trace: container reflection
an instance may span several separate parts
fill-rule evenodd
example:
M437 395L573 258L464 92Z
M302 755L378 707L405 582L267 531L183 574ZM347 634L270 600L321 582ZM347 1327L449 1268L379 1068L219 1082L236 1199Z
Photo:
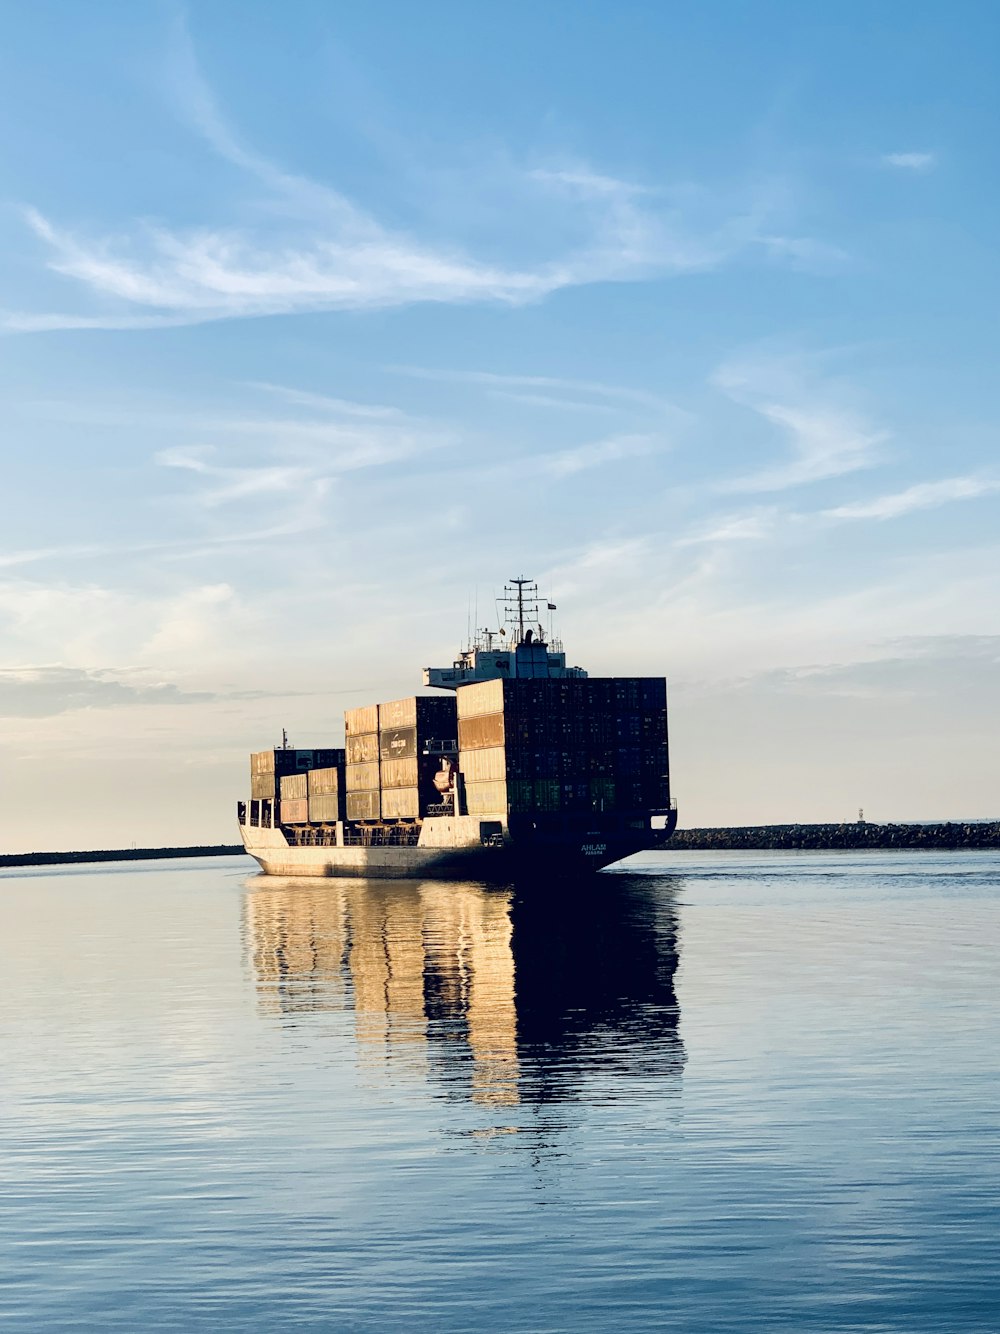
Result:
M244 936L262 1012L290 1020L316 1010L353 1012L358 1051L365 1061L418 1063L449 1094L496 1106L549 1103L577 1096L582 1083L601 1076L662 1078L675 1085L685 1064L674 979L678 963L676 885L670 878L619 876L584 886L516 885L501 887L456 882L312 881L259 876L249 882L244 904Z

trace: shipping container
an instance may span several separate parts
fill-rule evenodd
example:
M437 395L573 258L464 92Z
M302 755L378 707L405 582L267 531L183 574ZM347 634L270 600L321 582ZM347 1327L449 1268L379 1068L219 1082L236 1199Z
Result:
M380 732L378 740L379 752L379 758L383 761L416 757L418 753L418 735L416 726L404 728L393 728Z
M280 794L282 801L306 798L308 794L308 778L307 773L300 773L280 776Z
M296 798L294 799L282 799L280 803L280 820L282 824L303 824L309 821L308 802L307 798Z
M359 764L348 764L345 768L346 789L348 792L377 790L380 786L379 771L379 766L378 762Z
M379 757L379 737L377 732L363 734L349 735L346 739L346 763L352 764L376 762Z
M335 748L312 749L276 748L271 750L254 753L250 756L251 774L260 774L271 773L280 776L291 773L307 771L313 768L335 766L344 760L344 751Z
M273 800L276 796L276 781L275 776L273 772L256 773L251 775L251 798L255 800Z
M378 704L359 707L345 711L345 729L348 737L368 733L377 733L379 729L378 714Z
M638 777L641 771L642 763L642 749L638 746L632 747L619 747L615 753L616 772L623 777Z
M575 811L656 808L667 805L667 724L665 684L661 678L520 679L477 683L458 689L460 765L467 786L507 778L509 809L520 811ZM472 799L481 803L484 798L481 792Z
M416 819L420 814L419 790L415 787L384 789L381 795L381 813L383 819Z
M467 783L493 782L507 779L507 764L505 750L501 747L459 753L459 767Z
M336 767L311 770L308 774L308 794L311 798L315 795L337 794L341 787L340 769Z
M379 730L384 731L399 728L415 728L417 720L417 697L409 697L404 699L383 703L378 706L379 722Z
M486 782L465 785L467 812L471 814L484 814L488 813L507 814L507 785L503 782Z
M349 791L346 795L346 813L348 821L376 820L380 819L380 793L377 789L373 791Z
M563 809L561 784L557 781L540 779L535 781L533 785L534 797L534 810L552 812Z
M576 812L617 810L618 794L614 782L607 780L564 782L547 779L508 780L508 798L511 812Z
M616 806L616 786L614 780L608 779L591 779L590 784L591 803L594 810L614 810Z
M384 732L395 729L417 728L423 735L455 739L456 703L454 695L439 695L415 696L378 705L379 730Z
M385 759L380 763L381 786L384 792L388 789L417 787L418 781L418 758L414 756L410 758L398 759Z
M645 710L655 710L665 713L667 708L666 687L666 681L662 678L640 678L641 692L641 708Z
M477 682L462 686L456 690L457 715L459 719L500 712L504 709L504 687L506 683L501 679Z
M308 803L309 819L311 823L335 823L344 817L343 794L336 792L322 792L314 793L310 792Z
M505 721L503 713L494 713L459 719L457 725L459 751L467 751L497 747L505 745Z

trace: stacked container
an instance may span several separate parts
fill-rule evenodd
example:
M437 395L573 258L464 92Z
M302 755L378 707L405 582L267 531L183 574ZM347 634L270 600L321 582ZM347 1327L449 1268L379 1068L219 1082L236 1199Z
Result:
M560 678L478 682L457 690L459 758L469 814L520 812L659 811L669 806L665 681L657 678Z
M285 824L305 824L309 821L308 804L308 779L307 772L290 774L280 776L280 823Z
M383 819L416 819L426 814L429 806L442 804L442 793L434 786L434 775L441 767L444 756L454 761L456 754L456 704L454 696L414 696L380 705L378 709L381 810Z
M381 814L379 767L379 705L369 705L345 711L346 753L345 779L346 789L346 819L353 821L380 820Z
M336 767L319 768L308 771L308 810L309 822L313 824L333 824L345 817L344 796L343 765Z
M252 754L250 758L251 780L251 798L275 800L280 794L279 780L284 775L304 772L316 767L334 766L343 763L343 752L336 749L308 749L277 748Z

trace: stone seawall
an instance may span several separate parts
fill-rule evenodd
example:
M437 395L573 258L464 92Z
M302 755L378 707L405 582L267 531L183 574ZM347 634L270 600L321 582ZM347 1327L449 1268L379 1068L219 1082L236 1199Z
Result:
M90 863L223 856L244 854L245 850L242 845L205 845L170 848L120 849L87 851L37 852L0 855L0 867L40 866L79 863Z
M848 824L798 824L719 828L678 829L665 846L667 850L696 849L700 850L755 849L920 849L1000 848L1000 821L971 823L901 824L852 823Z

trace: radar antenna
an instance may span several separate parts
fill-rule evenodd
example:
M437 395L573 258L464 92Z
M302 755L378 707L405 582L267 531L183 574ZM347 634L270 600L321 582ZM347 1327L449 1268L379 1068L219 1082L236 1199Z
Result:
M535 581L522 576L511 579L504 589L504 596L499 600L505 608L505 622L513 629L515 625L517 629L516 645L520 645L526 641L526 625L540 624L538 586Z

